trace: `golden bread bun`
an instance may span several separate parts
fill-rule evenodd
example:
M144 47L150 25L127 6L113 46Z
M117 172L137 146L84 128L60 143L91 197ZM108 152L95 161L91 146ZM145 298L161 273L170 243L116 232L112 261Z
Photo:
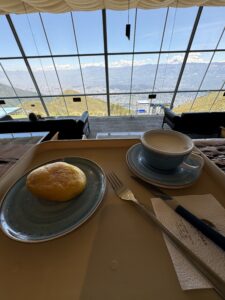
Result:
M78 195L83 191L86 185L86 176L83 171L79 168L70 164L63 162L55 162L40 167L32 171L27 177L26 185L29 190L36 196L47 200L56 201L65 201L69 200Z

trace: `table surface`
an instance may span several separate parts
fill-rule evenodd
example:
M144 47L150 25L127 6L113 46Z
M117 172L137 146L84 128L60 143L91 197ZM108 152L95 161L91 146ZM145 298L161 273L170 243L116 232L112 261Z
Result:
M142 136L143 132L98 132L96 135L96 139L122 139L127 138L125 139L140 138Z
M149 299L160 300L165 299L178 300L220 300L219 296L211 289L187 291L182 291L178 281L160 230L141 214L133 206L119 200L109 185L102 204L91 218L76 230L60 238L45 243L33 244L24 244L10 239L0 232L0 289L2 299L63 300L72 300L80 299L85 300L106 299L110 300L125 299L133 300L140 299ZM82 141L55 141L42 143L30 149L0 181L0 198L10 185L28 170L49 160L69 156L80 156L95 161L107 173L114 170L123 180L148 207L152 208L150 199L152 195L150 190L145 185L141 185L132 178L126 163L126 151L139 140L86 140ZM225 206L224 196L225 190L224 183L224 174L208 162L205 166L201 177L193 186L179 190L166 190L172 195L183 195L211 193ZM14 144L15 148L19 149L20 144Z
M0 177L4 175L6 171L10 169L20 158L23 155L30 149L35 145L39 143L43 138L43 136L30 136L26 137L22 137L6 138L1 138L0 141Z

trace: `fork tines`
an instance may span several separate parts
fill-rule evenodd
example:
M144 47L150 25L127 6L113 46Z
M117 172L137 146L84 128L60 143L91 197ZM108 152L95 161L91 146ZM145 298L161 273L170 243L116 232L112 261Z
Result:
M114 190L117 189L122 186L122 183L118 177L114 172L112 172L106 175L106 176L109 181L111 185Z

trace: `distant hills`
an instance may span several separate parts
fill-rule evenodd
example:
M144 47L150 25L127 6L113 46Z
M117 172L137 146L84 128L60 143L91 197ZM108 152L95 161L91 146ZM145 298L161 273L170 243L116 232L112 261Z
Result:
M12 87L5 84L0 83L0 98L4 99L4 97L14 97L18 95L19 96L28 96L26 95L33 96L37 96L37 93L28 90L24 90L19 88L15 88L15 93Z
M45 98L47 107L52 114L64 114L66 105L73 115L75 112L79 113L86 109L86 100L90 112L97 113L97 115L104 115L107 111L105 96L91 97L82 97L81 103L72 101L72 97ZM38 100L31 97L37 95L34 91L32 81L27 80L27 72L23 71L11 71L6 72L14 85L17 96L31 96L30 99L23 99L22 102L25 109L42 111L41 104ZM135 65L132 83L132 92L145 92L149 93L152 91L156 68L156 64L147 64ZM181 67L181 63L159 64L154 92L173 90L176 84L178 75ZM105 71L103 66L89 66L82 69L86 93L105 93ZM197 90L208 65L207 63L188 63L184 71L183 77L180 84L179 90ZM109 67L109 76L110 92L130 92L131 69L130 66ZM84 93L79 69L63 69L62 66L58 72L60 80L61 86L65 94ZM50 95L61 94L61 89L54 71L46 67L45 75L43 78L43 72L39 70L34 70L34 74L42 94ZM215 89L220 89L225 79L225 62L213 62L210 67L207 75L201 87L206 90ZM124 114L128 114L129 96L124 95L118 96L111 96L111 109L123 111ZM191 103L189 100L192 92L179 94L175 103L175 111L189 110ZM210 94L199 97L192 109L195 110L208 110L213 101L215 94L211 93ZM16 96L12 88L6 84L0 83L0 98ZM162 103L170 103L172 99L172 93L170 94L157 94L157 99L153 102ZM147 99L147 95L132 95L133 103L135 104L137 100L142 100ZM10 106L18 106L19 102L16 100L6 100ZM135 112L136 106L131 103L131 109ZM0 72L0 82L3 82L3 74ZM217 107L225 110L223 103ZM36 107L30 107L31 102Z
M133 81L132 92L139 92L143 91L150 92L152 89L155 76L156 64L147 64L137 65L134 61ZM161 91L173 90L176 84L179 72L181 67L181 63L172 63L166 64L165 63L159 65L155 88L156 91L163 90ZM86 93L98 93L105 92L105 69L101 66L89 66L82 69ZM130 92L131 66L120 66L118 67L109 67L109 76L110 92ZM208 64L206 63L188 63L186 65L180 87L181 90L198 90L202 78L207 68ZM55 71L44 66L46 68L44 77L42 70L33 70L34 74L42 94L61 94L61 91ZM58 73L61 85L63 90L76 90L84 93L79 69L69 69L58 64ZM225 79L225 62L213 62L210 67L201 89L220 89L221 86ZM18 89L19 95L23 95L23 90L28 91L34 91L34 87L31 80L28 80L27 72L23 71L7 71L9 77L13 83ZM2 75L0 72L0 82L4 82Z
M195 101L188 101L184 103L179 105L172 110L177 113L188 112L191 110L191 112L218 111L225 111L225 96L223 96L224 92L219 92L221 93L215 92L210 92L209 94L202 96L197 97Z

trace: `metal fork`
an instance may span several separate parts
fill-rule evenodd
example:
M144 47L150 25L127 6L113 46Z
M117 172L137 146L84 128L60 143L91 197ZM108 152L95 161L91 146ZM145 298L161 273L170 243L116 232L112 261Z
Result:
M211 282L214 288L221 297L225 300L225 282L210 268L198 257L188 248L170 231L158 220L151 209L146 207L146 206L138 201L131 190L125 186L115 173L111 172L112 173L107 174L107 178L116 194L119 198L126 201L130 201L142 210L145 214L149 216L154 223L169 237L172 241L182 252L191 263Z

